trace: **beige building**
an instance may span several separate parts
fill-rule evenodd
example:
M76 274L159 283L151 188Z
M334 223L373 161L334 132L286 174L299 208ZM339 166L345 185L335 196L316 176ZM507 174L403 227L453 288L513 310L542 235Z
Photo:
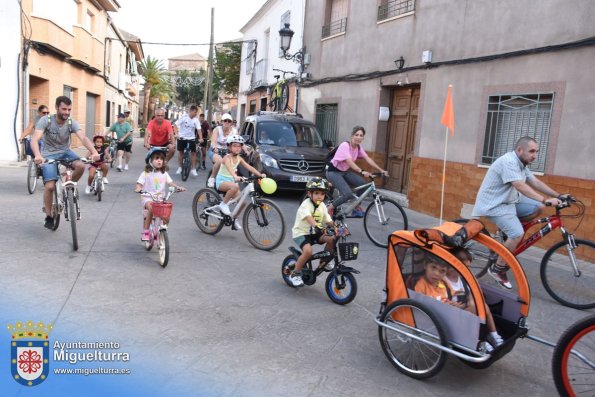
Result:
M590 72L595 61L593 32L595 9L591 0L576 0L570 8L564 0L546 0L528 3L511 0L496 1L468 1L380 0L376 1L327 0L306 2L304 44L312 58L308 70L311 74L301 93L300 109L305 118L315 118L320 129L337 128L336 141L347 140L353 125L363 125L367 131L364 147L391 174L384 187L407 195L410 208L434 215L439 215L442 167L445 148L445 129L440 122L448 85L453 84L455 116L455 137L448 140L445 205L445 218L457 218L474 204L475 196L487 168L495 158L508 151L521 135L535 136L540 145L540 154L533 168L540 178L560 191L573 193L587 204L587 215L576 234L595 239L595 216L591 204L595 197L595 173L593 129L595 122L595 74Z
M61 95L69 96L73 100L72 117L80 123L87 136L91 137L102 130L113 121L116 113L127 107L137 112L138 107L136 97L139 81L133 78L137 71L136 61L143 58L142 48L138 39L130 45L127 37L115 27L107 12L117 12L120 6L116 0L57 0L50 2L39 0L22 0L23 11L32 24L25 39L30 49L27 55L28 62L23 79L29 87L24 90L24 107L29 114L33 114L40 104L47 104L53 112L55 98Z

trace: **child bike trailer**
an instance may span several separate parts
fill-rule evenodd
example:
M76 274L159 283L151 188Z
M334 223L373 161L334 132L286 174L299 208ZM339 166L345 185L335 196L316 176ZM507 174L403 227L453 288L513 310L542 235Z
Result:
M517 339L527 334L525 323L530 303L530 291L523 269L512 253L502 245L481 231L484 227L479 221L473 220L463 226L449 221L436 228L412 231L397 231L390 235L387 250L386 285L385 290L386 301L381 304L380 313L376 320L380 343L387 358L400 372L417 379L428 378L438 373L443 367L447 354L453 355L473 368L486 368L511 350ZM462 246L470 239L484 245L502 257L515 278L516 292L506 291L488 285L481 285L468 267L453 255L454 250ZM429 260L456 271L468 292L468 300L474 300L476 314L447 303L448 299L439 300L415 291L415 285L424 275L424 266ZM485 312L489 309L492 313L497 330L505 341L495 348L487 343L488 331Z

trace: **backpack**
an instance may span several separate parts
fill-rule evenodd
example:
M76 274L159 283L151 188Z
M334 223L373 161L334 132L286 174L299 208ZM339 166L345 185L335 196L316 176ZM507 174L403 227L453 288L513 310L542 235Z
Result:
M72 120L70 116L67 120L68 128L69 128L69 132L71 135L73 131L72 128ZM51 115L49 114L48 113L47 118L48 124L46 128L46 131L49 131L51 124Z
M324 160L327 167L327 170L333 171L337 171L336 167L333 165L331 161L334 157L341 143L339 144L338 144L326 155L325 160ZM350 142L346 141L345 142L349 144L349 143Z

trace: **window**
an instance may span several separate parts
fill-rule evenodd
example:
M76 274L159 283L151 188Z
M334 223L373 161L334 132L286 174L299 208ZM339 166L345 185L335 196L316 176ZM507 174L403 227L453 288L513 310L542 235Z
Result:
M63 87L63 95L67 97L72 101L73 99L73 91L74 91L73 87L72 87L65 85Z
M246 75L248 75L252 73L252 60L256 58L254 53L256 49L255 45L255 41L248 41L246 44L246 51L244 60L245 70Z
M85 27L89 32L94 33L95 29L95 15L89 10L88 9L85 15Z
M327 13L325 20L325 24L322 28L322 37L323 39L346 31L347 18L348 14L348 0L330 0L330 10L327 5Z
M317 104L316 107L316 126L325 141L331 141L334 146L337 142L337 126L338 104Z
M111 103L110 101L106 101L106 120L105 125L106 127L110 127L111 125Z
M256 109L256 101L255 99L251 99L249 105L249 114L251 114L255 113Z
M381 0L381 4L378 8L377 21L381 21L405 14L413 13L415 6L415 0Z
M286 12L282 14L280 22L280 29L282 29L285 25L286 23L289 24L291 23L291 11L286 11ZM284 55L282 50L280 48L280 44L279 47L279 55L280 59Z
M554 97L554 93L542 93L540 94L508 95L497 95L489 97L485 134L481 159L481 164L489 165L500 156L513 149L516 142L521 136L529 136L535 139L540 147L537 159L530 166L531 171L544 172L550 132L550 128Z

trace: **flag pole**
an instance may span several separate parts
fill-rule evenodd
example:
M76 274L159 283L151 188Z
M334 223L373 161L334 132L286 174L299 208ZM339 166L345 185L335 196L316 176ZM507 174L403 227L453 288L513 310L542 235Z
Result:
M448 139L448 131L449 131L448 127L446 127L445 132L445 146L443 162L443 168L442 177L441 192L440 215L439 225L442 223L443 219L444 195L445 193L445 188L446 166L447 153Z

